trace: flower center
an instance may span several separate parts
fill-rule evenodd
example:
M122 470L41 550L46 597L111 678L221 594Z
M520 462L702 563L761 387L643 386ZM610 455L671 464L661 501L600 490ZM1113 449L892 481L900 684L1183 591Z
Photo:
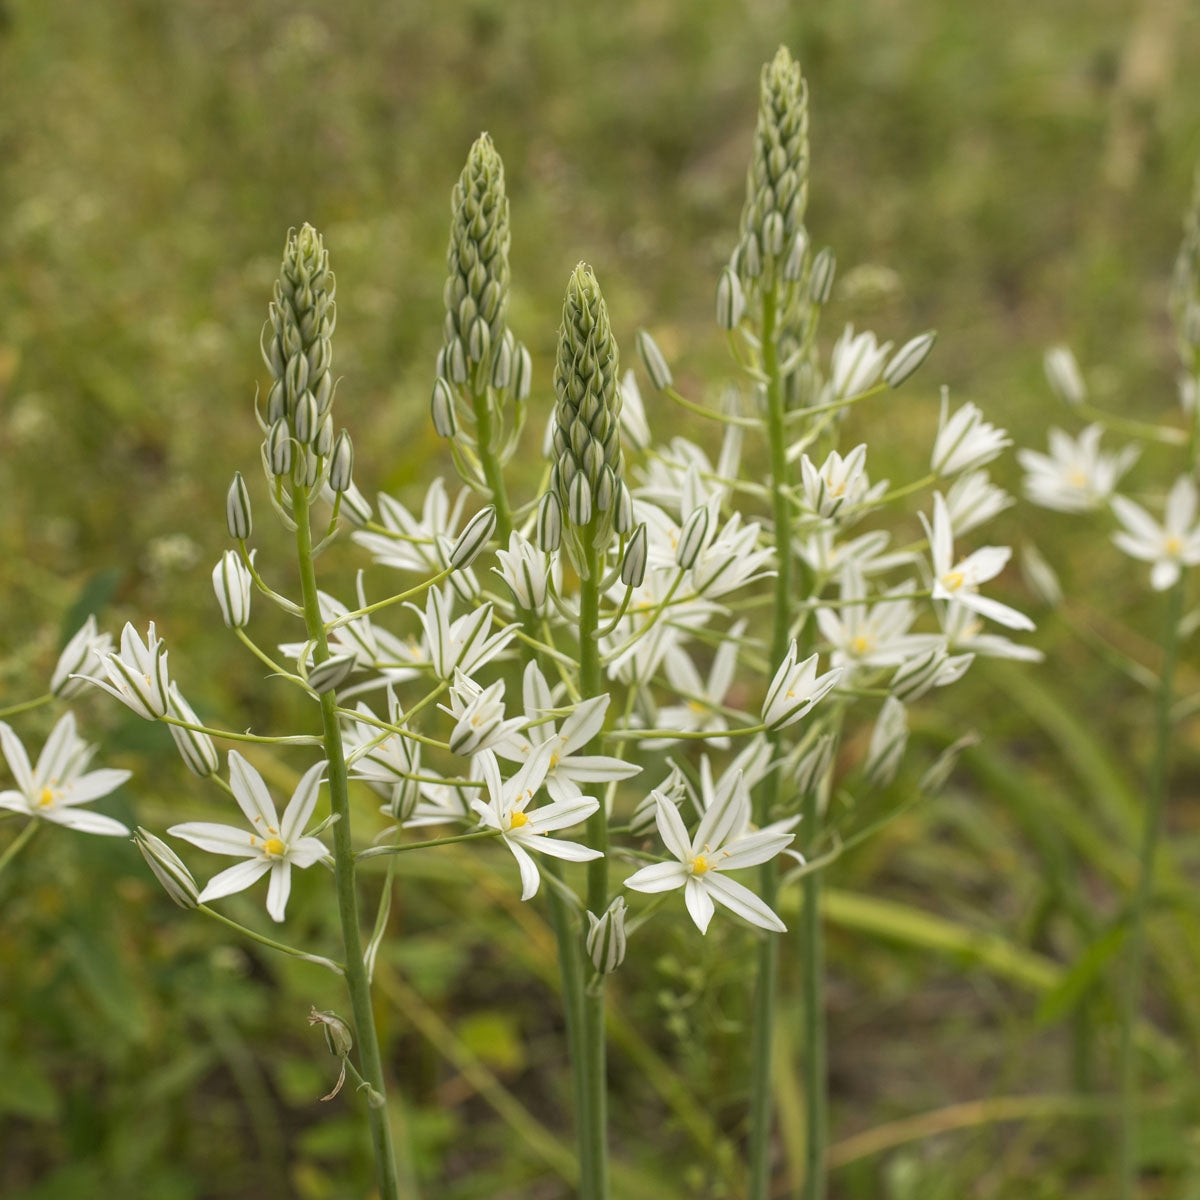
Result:
M702 875L707 872L710 868L708 860L704 855L697 855L691 859L690 867L692 875Z
M1168 535L1165 540L1164 545L1165 553L1170 556L1178 556L1181 552L1183 548L1183 540L1177 535Z
M529 818L523 811L512 811L509 815L509 829L517 829L523 827L529 824Z
M44 809L52 807L55 803L57 799L57 793L51 788L47 786L42 789L38 797L37 802L38 807Z
M851 644L851 648L854 653L861 655L867 652L871 646L871 641L866 635L860 634L853 638Z
M269 857L281 857L285 852L286 848L284 843L278 836L271 836L263 842L262 849L263 853Z
M948 591L956 591L964 585L965 581L964 574L960 571L952 571L943 576L942 582Z

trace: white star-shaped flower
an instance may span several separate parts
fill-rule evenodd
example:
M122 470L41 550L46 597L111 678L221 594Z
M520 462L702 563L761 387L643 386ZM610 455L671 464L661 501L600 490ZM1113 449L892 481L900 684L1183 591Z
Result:
M228 752L230 782L236 801L250 824L250 829L210 822L188 822L171 827L167 832L211 853L236 857L246 860L214 876L197 897L200 904L244 890L270 872L266 910L275 922L283 921L290 892L292 867L306 869L327 855L327 848L319 839L302 833L314 811L325 765L324 759L311 767L300 780L280 819L265 783L258 771L236 751Z
M785 932L783 921L753 891L725 876L724 872L765 863L778 854L793 839L793 834L770 830L745 833L750 818L748 798L745 787L732 787L708 807L691 839L676 806L663 796L656 796L656 823L664 845L677 861L657 863L642 868L625 880L625 887L649 894L683 888L687 909L701 932L706 933L717 902L752 924L771 931Z
M523 885L521 899L526 901L536 894L540 884L539 870L528 852L532 850L565 860L580 862L603 857L602 852L573 842L544 836L551 832L573 826L589 818L600 806L596 799L583 796L555 802L527 811L527 807L543 785L553 751L553 744L542 744L513 777L502 781L495 755L485 751L478 759L489 796L487 803L477 797L470 806L480 817L480 826L497 830L517 861Z
M126 837L130 833L126 826L112 818L84 810L79 807L110 793L130 778L131 771L116 769L85 770L94 750L77 736L74 714L68 712L56 723L39 756L36 767L32 767L23 745L9 725L0 721L0 744L18 789L0 791L0 807L88 833Z
M1200 524L1196 520L1198 496L1195 482L1187 475L1177 478L1166 499L1163 522L1159 523L1139 505L1125 497L1115 496L1112 500L1112 511L1124 528L1113 536L1113 541L1123 552L1137 559L1151 563L1151 586L1156 590L1165 590L1176 583L1183 567L1200 564Z

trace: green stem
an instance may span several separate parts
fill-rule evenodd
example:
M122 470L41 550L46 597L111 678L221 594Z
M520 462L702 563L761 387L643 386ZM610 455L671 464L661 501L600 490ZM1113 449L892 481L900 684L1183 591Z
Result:
M217 922L235 931L240 935L276 951L298 959L326 967L338 975L345 975L344 966L325 957L308 953L259 933L227 917L205 904L199 904L196 910Z
M6 869L9 864L34 837L41 822L37 819L31 818L20 832L15 837L0 857L0 875Z
M4 719L33 710L51 702L55 699L53 693L47 693L37 698L19 703L5 708L0 708L0 719Z
M1163 644L1163 656L1156 710L1155 747L1144 814L1138 875L1129 908L1129 945L1121 1003L1119 1193L1121 1200L1133 1200L1137 1192L1140 1142L1138 1114L1138 1066L1134 1034L1140 1008L1144 968L1146 915L1153 886L1155 857L1162 829L1166 797L1171 731L1170 713L1186 575L1171 590L1167 600Z
M585 1200L607 1200L609 1193L607 1139L607 1101L604 976L595 976L583 995L583 1093L586 1099L582 1116L581 1145L583 1149L581 1197ZM580 583L579 640L580 694L585 701L602 693L602 679L598 633L599 626L601 561L593 546L590 528L579 530L586 566ZM589 862L587 876L587 908L600 916L608 904L608 816L603 801L587 823L587 844L605 855Z
M355 881L355 860L352 842L347 772L334 692L326 691L320 697L332 812L340 818L333 825L336 892L344 947L346 978L351 1004L363 1079L381 1099L387 1094L371 1002L370 987L363 951ZM309 638L314 642L314 664L326 661L330 656L319 603L311 534L308 491L300 486L293 490L293 506L305 620ZM367 1109L381 1200L400 1200L399 1184L386 1103L368 1104Z
M785 416L776 340L777 296L773 287L764 291L762 307L762 361L767 383L767 432L770 458L772 504L777 565L773 596L772 663L777 665L786 656L790 624L792 557L789 504L786 492L787 476ZM775 1020L779 944L776 938L766 934L759 944L755 996L750 1091L749 1200L766 1200L771 1193L770 1164L772 1117L771 1070ZM755 818L760 827L769 822L780 792L780 774L777 766L755 792ZM778 871L774 861L760 867L760 892L765 903L774 909L778 886ZM781 733L771 734L773 758L780 758Z
M491 408L486 390L472 395L472 404L476 419L478 453L480 462L496 513L496 536L501 547L507 547L512 527L512 520L502 468L492 449L493 428Z

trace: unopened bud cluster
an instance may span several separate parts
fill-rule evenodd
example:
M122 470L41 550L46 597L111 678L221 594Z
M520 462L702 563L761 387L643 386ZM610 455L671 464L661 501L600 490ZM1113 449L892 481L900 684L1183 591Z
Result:
M626 503L620 431L621 394L618 385L618 353L601 290L589 266L581 263L571 275L565 298L554 377L556 403L553 442L554 462L549 493L573 530L589 529L592 547L603 550L616 533L628 532L633 507ZM554 527L553 501L545 502L539 532Z
M772 279L777 275L799 280L808 246L804 226L809 167L807 89L799 67L785 47L780 47L773 60L762 69L760 100L753 150L747 177L747 194L741 220L741 235L732 266L747 291L763 276ZM738 307L731 296L723 305L723 323Z
M313 488L328 469L333 490L339 494L350 489L353 456L347 431L335 435L331 413L334 391L332 368L332 335L336 322L335 281L321 235L307 223L289 234L261 342L262 355L273 380L268 395L264 425L263 462L269 475Z

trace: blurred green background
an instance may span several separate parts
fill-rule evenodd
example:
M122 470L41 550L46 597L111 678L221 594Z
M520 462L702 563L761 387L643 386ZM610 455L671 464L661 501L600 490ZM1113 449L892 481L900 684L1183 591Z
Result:
M923 474L942 381L1030 445L1057 419L1039 364L1047 343L1070 340L1101 404L1153 418L1175 405L1166 287L1200 144L1200 10L1182 0L959 4L943 0L845 0L835 5L639 0L553 7L530 0L280 3L263 0L0 0L0 707L39 692L62 637L97 605L105 628L157 618L184 689L200 712L235 727L284 728L296 712L219 627L207 573L225 543L222 498L233 469L256 473L258 336L287 227L309 220L324 232L338 278L338 412L355 437L359 485L413 499L449 463L426 418L439 329L449 195L472 139L486 127L505 159L513 224L511 324L536 357L531 447L548 409L549 362L565 278L581 257L597 269L629 364L635 329L651 327L692 395L713 391L729 368L712 316L715 278L734 241L762 62L786 41L810 81L812 160L809 230L836 250L841 272L825 336L850 319L893 338L937 327L936 356L908 389L856 418L879 476ZM883 806L904 801L929 754L971 725L984 736L939 800L917 808L831 869L829 998L836 1198L1104 1197L1117 941L1107 932L1129 880L1151 705L1096 647L1100 637L1153 668L1157 616L1141 570L1118 560L1101 528L1021 508L997 523L997 541L1035 540L1064 576L1067 610L1037 613L1050 666L1017 672L981 663L945 709L924 708L917 752ZM318 969L266 957L171 907L125 843L47 833L0 880L0 1196L31 1200L114 1194L175 1200L369 1195L369 1154L351 1096L318 1105L335 1072L305 1013L345 1004ZM404 867L382 978L380 1017L415 1172L437 1198L557 1200L569 1155L551 939L538 908L518 905L509 865L494 855L448 855ZM613 1058L614 1139L629 1195L734 1196L745 1099L744 933L659 922L619 978ZM1147 1154L1164 1196L1200 1197L1198 828L1195 728L1179 743L1164 901L1154 916ZM159 828L202 801L163 732L86 700L83 728L139 776L106 811ZM312 943L335 936L315 880L303 880L288 915L291 936ZM781 1181L797 1168L798 1086L781 1054ZM45 709L17 726L36 745L53 719ZM228 911L263 924L259 897L238 897ZM1136 479L1150 488L1166 456L1145 455ZM659 436L692 426L651 408ZM799 1013L786 1013L783 1051L798 1038ZM1015 490L1018 472L1009 460L995 474ZM1194 658L1180 684L1196 693Z

